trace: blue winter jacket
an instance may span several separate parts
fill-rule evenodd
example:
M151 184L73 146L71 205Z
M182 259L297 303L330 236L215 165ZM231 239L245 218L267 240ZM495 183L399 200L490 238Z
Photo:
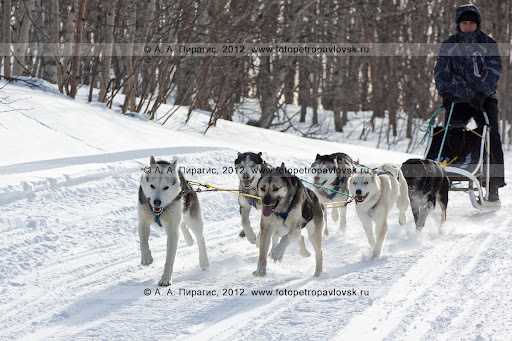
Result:
M479 25L475 32L460 32L457 24L457 33L451 36L442 43L435 67L434 71L436 88L440 96L445 97L451 97L458 102L470 102L476 97L484 98L492 96L496 93L497 85L501 71L501 61L496 41L480 30ZM475 11L480 19L480 13L477 7L473 5L465 5L457 8L455 22L466 11Z

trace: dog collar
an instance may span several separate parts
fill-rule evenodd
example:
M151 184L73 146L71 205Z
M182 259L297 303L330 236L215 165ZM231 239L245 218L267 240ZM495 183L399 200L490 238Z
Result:
M298 195L299 191L299 189L298 189L295 194L288 208L285 212L273 213L280 217L284 220L286 220L288 216L290 211L291 211L294 204Z
M152 213L154 217L154 222L161 227L163 226L160 219L161 215L167 210L167 208L171 206L175 201L180 200L184 192L183 190L178 193L178 194L168 205L163 208L162 209L159 213L155 213L151 204L149 198L146 198L149 208Z
M162 209L159 213L155 213L152 206L150 202L150 200L147 200L149 208L152 213L154 217L154 222L161 227L163 227L162 226L161 222L160 217L165 210L170 206L170 204ZM173 201L174 203L174 200ZM172 205L172 202L171 203Z
M275 214L277 215L283 219L284 220L286 220L289 214L289 211L285 212L283 212Z

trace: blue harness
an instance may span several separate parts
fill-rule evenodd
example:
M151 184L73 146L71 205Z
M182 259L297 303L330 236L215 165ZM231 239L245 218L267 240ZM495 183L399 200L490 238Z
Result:
M255 208L257 207L257 200L254 198L250 198L246 199L250 205L251 206Z
M329 194L327 194L327 198L328 198L331 200L336 196L341 188L342 178L340 177L341 178L337 178L334 184L333 183L334 187L331 193Z
M277 213L276 215L280 217L284 220L286 220L289 214L290 210L289 208L289 210L285 212Z
M159 225L161 228L162 226L160 218L161 213L156 215L155 215L154 219L155 223Z

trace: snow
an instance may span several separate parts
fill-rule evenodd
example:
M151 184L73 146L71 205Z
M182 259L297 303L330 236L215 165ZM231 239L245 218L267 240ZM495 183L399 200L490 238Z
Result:
M298 340L311 339L370 340L509 340L512 330L512 293L509 288L512 276L512 220L510 213L512 195L508 187L501 191L502 209L493 213L480 213L471 208L467 195L451 192L447 223L440 234L433 217L421 235L415 233L410 212L406 227L399 226L397 211L390 215L390 231L381 259L371 261L363 230L351 206L348 211L347 235L336 234L337 225L329 220L330 235L324 243L324 274L318 279L313 278L314 258L301 258L295 245L289 247L282 263L269 262L266 278L256 278L252 274L256 267L257 249L237 236L241 228L236 196L229 193L201 193L200 197L205 224L205 235L211 266L207 272L199 270L196 245L188 246L180 239L174 274L173 295L168 295L168 289L157 286L165 258L165 230L153 225L149 242L155 262L146 268L141 265L138 245L136 207L138 180L150 154L165 158L177 157L181 166L217 169L221 174L187 175L191 179L230 188L237 186L236 176L228 171L238 151L262 151L269 162L296 168L308 166L317 153L344 152L366 164L401 163L413 155L302 137L221 120L204 135L208 113L194 113L189 125L183 126L186 109L179 110L165 126L105 109L101 104L85 104L83 98L73 101L52 91L10 84L1 90L1 98L9 98L9 104L0 104L0 333L0 339L51 340L83 339L120 340L194 339L199 340ZM215 292L215 296L191 296L182 293L193 290ZM331 290L326 295L300 296L305 291ZM258 227L258 213L251 214L252 227ZM255 295L259 289L271 291L272 295ZM358 295L342 296L353 289ZM507 168L507 180L511 183L511 172ZM165 105L161 113L172 109Z

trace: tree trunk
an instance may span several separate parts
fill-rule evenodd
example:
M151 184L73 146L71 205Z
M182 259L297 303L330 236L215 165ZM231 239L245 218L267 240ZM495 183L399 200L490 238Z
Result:
M49 36L49 43L56 46L59 42L60 38L60 14L59 1L51 1L48 3L49 7L49 16L48 20ZM45 72L45 79L51 82L58 84L59 89L63 88L62 87L62 77L59 77L58 66L60 64L60 60L58 55L56 52L54 56L45 56L46 63ZM50 52L49 49L46 51Z
M106 26L104 32L105 35L103 43L105 48L101 59L100 84L100 88L98 98L99 102L105 103L107 98L108 86L110 82L110 73L112 57L114 38L115 20L116 6L117 0L106 1L105 6Z
M69 86L68 95L73 98L75 98L77 93L79 82L80 84L80 46L82 34L83 27L86 19L86 10L87 0L78 0L78 14L75 18L74 40L73 49L73 54L71 58L71 70L69 82Z
M135 75L136 70L135 69L133 51L133 46L135 39L136 29L136 24L137 4L136 0L132 0L129 5L127 9L128 17L128 36L129 42L126 50L126 54L127 72L124 87L125 99L122 110L124 114L129 111L135 111L135 95L136 97L135 88L136 84L135 83L136 78Z
M11 0L3 0L2 9L2 34L3 40L2 38L4 44L12 44L12 38L10 24L12 5ZM3 73L6 78L10 78L12 74L11 71L11 58L9 53L4 57L3 66Z
M19 45L14 49L15 53L14 74L17 75L29 75L30 73L27 67L26 62L27 58L26 55L29 44L30 36L31 20L30 16L31 16L35 6L35 0L28 1L24 1L20 3L20 8L22 9L21 20L21 25L19 28L19 32L16 41Z

